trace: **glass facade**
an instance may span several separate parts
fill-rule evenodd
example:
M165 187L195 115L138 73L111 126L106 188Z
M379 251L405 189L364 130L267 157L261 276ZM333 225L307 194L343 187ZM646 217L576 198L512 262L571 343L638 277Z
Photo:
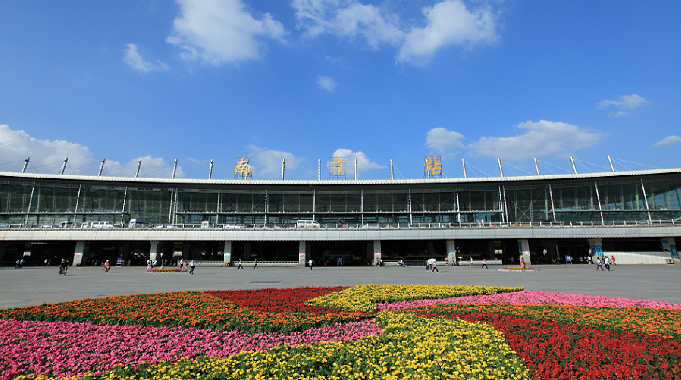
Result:
M125 224L132 218L145 220L155 224L196 224L206 221L221 224L295 223L298 219L315 219L322 223L505 223L547 222L602 223L679 219L681 215L681 173L652 175L629 175L570 179L566 177L547 180L507 181L502 180L477 183L460 182L424 181L413 184L396 181L392 184L381 181L330 185L322 181L310 181L303 184L276 183L260 184L253 182L200 185L185 181L156 183L152 180L133 186L120 182L91 179L63 181L56 177L46 178L0 177L0 222L12 224L58 224L65 221L83 222L108 221L117 224Z

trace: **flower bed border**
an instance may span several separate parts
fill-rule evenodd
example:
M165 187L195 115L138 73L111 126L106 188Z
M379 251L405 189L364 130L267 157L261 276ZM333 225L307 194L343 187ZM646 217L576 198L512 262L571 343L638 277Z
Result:
M519 268L507 267L505 268L499 268L498 271L503 272L536 272L540 271L539 269L535 268L524 268L526 269Z
M151 270L146 270L147 273L184 273L189 272L185 269L149 269Z

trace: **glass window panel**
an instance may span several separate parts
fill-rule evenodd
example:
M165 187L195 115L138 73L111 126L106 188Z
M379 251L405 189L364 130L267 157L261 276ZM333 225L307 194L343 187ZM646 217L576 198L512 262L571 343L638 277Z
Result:
M284 211L284 194L268 193L267 206L268 212L273 213L280 213Z
M131 219L140 219L148 221L155 224L168 223L170 214L170 204L172 192L168 189L140 188L128 188L128 201L126 205L126 210L129 214Z
M78 213L121 213L123 205L123 200L125 193L124 188L111 188L100 186L83 186L78 206ZM92 219L87 219L91 221L99 221ZM108 221L103 219L100 221Z
M0 213L20 213L27 211L33 185L28 184L1 182L0 185Z
M52 213L59 212L66 213L75 211L75 205L78 192L78 187L73 188L65 187L52 187L51 185L36 185L36 188L33 200L34 203L31 208L31 212L48 212Z

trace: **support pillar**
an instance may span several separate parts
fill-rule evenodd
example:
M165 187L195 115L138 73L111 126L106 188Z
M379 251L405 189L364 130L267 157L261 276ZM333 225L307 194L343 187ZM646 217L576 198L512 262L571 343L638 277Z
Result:
M590 248L590 256L593 257L600 256L604 256L604 254L602 244L602 239L600 238L589 238L588 241Z
M496 247L494 241L489 241L488 244L488 252L487 259L490 260L495 260L496 258L495 251Z
M518 246L519 250L520 258L524 259L526 267L531 265L531 260L529 244L528 239L518 239Z
M124 258L123 259L126 264L129 258L130 259L131 248L130 247L130 243L123 243L119 248L119 252L118 257Z
M182 256L183 260L187 261L192 259L194 257L191 257L191 243L189 242L185 242L184 244L183 242L183 247Z
M376 239L373 243L374 261L373 260L374 266L380 260L382 256L381 249L381 241L377 240Z
M224 244L223 257L224 255L224 266L226 267L231 265L232 246L232 242L230 241L225 241Z
M299 260L298 265L304 267L307 260L307 245L305 241L299 241Z
M662 238L662 244L663 250L671 252L670 253L670 257L675 258L679 258L679 255L675 241L676 240L672 237L668 238Z
M250 260L251 258L251 247L250 242L245 242L244 245L244 252L245 260Z
M457 263L456 254L456 250L455 241L453 240L446 240L447 260L447 264L450 266L456 263Z
M75 266L80 266L82 262L84 256L88 253L89 247L89 243L83 242L85 241L77 241L76 243L73 260L72 265Z
M430 256L434 256L435 255L434 244L432 241L429 241L427 245L428 253Z
M150 260L156 260L160 258L157 258L158 248L158 242L156 241L151 241L150 244Z
M552 240L545 241L546 258L548 263L552 262L556 259L560 259L560 256L556 248L556 242L553 240Z
M6 246L6 244L4 243L0 243L0 263L2 263L4 257Z

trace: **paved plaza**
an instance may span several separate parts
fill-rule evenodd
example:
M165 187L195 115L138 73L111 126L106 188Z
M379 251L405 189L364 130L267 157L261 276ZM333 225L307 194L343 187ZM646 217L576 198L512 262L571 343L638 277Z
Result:
M192 290L211 290L254 289L274 287L326 286L369 284L475 285L496 286L521 286L528 290L621 297L681 303L681 265L618 265L610 272L595 271L595 266L581 265L558 265L554 266L539 266L540 272L499 272L494 266L487 270L476 267L438 267L440 273L432 273L423 267L315 267L311 272L309 268L295 267L286 268L278 267L247 267L243 270L218 267L197 267L194 276L187 273L147 273L144 267L115 267L107 274L98 267L78 267L70 268L67 276L59 276L57 267L27 267L23 269L0 268L0 309L108 296Z

